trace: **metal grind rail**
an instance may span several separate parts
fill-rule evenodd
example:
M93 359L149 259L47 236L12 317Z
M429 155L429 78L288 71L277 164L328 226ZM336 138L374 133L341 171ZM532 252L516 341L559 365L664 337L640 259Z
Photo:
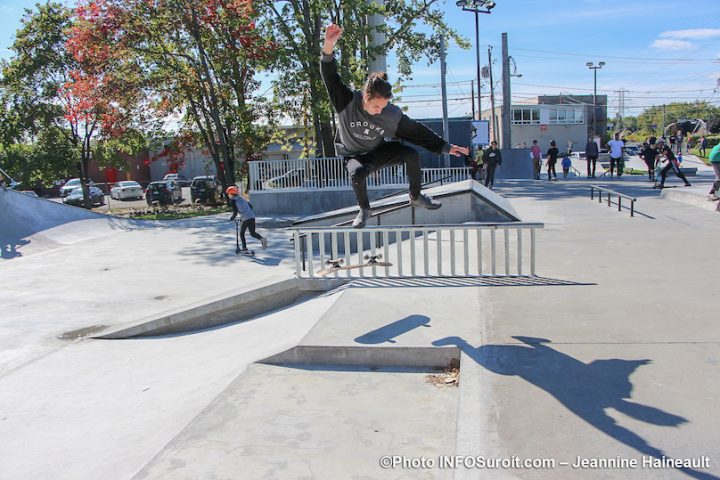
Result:
M510 222L506 223L472 223L441 225L388 226L367 226L362 229L339 227L291 227L286 230L292 231L295 250L296 276L302 278L317 278L320 271L330 269L325 277L447 277L518 276L536 276L536 230L545 226L541 223ZM330 260L334 260L339 268L333 269Z
M608 207L611 206L611 198L613 195L618 197L618 211L622 211L622 199L624 198L630 201L630 216L634 217L635 210L634 206L637 199L634 197L629 196L610 189L596 185L590 185L590 190L591 200L594 200L594 193L596 189L597 191L598 202L602 204L602 195L604 191L607 195L607 203Z

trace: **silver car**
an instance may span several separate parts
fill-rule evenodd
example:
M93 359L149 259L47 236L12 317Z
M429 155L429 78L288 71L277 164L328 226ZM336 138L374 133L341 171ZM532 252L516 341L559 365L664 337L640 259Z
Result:
M79 178L73 178L66 182L60 189L60 194L61 198L68 196L73 190L81 186L81 182ZM90 181L88 185L90 186L94 186L94 182Z

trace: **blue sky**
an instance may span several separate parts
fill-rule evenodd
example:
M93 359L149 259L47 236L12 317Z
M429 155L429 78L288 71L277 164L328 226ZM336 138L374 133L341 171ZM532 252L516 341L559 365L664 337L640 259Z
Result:
M480 15L481 60L486 65L488 44L494 45L493 56L498 59L492 70L497 81L500 76L501 32L508 32L510 52L522 77L512 79L513 103L520 103L540 94L593 93L593 76L585 62L606 61L605 67L598 71L598 94L609 94L611 116L617 109L618 90L625 89L625 115L638 114L647 106L677 101L708 100L720 106L720 92L714 93L720 74L720 0L695 0L691 2L675 2L651 0L496 0L497 5L490 15ZM449 108L450 116L470 114L470 100L461 100L470 96L470 81L476 77L474 14L461 11L452 0L435 4L445 13L447 22L471 42L471 50L463 50L453 44L449 46L447 55ZM440 116L440 65L420 63L402 95L411 115L420 118ZM24 8L31 8L35 2L16 0L0 0L0 56L6 59ZM483 108L486 108L488 88L483 87ZM389 60L389 74L393 77L392 55ZM501 89L498 81L496 91L499 102ZM438 86L416 87L430 84Z

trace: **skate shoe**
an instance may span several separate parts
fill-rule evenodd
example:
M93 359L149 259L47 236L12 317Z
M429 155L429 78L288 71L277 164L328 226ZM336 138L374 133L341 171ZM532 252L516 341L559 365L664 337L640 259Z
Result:
M365 226L367 220L370 216L372 211L368 208L363 208L361 207L355 219L353 220L352 227L357 229L362 228Z
M267 238L263 237L261 240L261 244L263 249L266 249L268 244Z
M435 201L430 197L424 194L420 194L417 198L410 197L410 204L414 207L421 207L429 210L433 210L441 208L442 204L439 202Z

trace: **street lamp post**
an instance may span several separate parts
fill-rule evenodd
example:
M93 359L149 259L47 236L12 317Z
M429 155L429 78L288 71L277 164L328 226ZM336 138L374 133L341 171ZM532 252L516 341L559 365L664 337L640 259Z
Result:
M586 65L589 69L593 70L594 78L593 103L593 124L592 137L594 138L596 134L597 130L597 124L596 120L597 116L597 70L601 69L606 63L602 61L595 67L593 62L587 62Z
M481 90L480 86L481 78L481 66L479 40L479 13L490 14L492 9L496 6L495 2L491 0L457 0L455 4L464 11L473 12L475 16L475 32L476 54L477 78L478 91L477 104L477 119L481 120Z

